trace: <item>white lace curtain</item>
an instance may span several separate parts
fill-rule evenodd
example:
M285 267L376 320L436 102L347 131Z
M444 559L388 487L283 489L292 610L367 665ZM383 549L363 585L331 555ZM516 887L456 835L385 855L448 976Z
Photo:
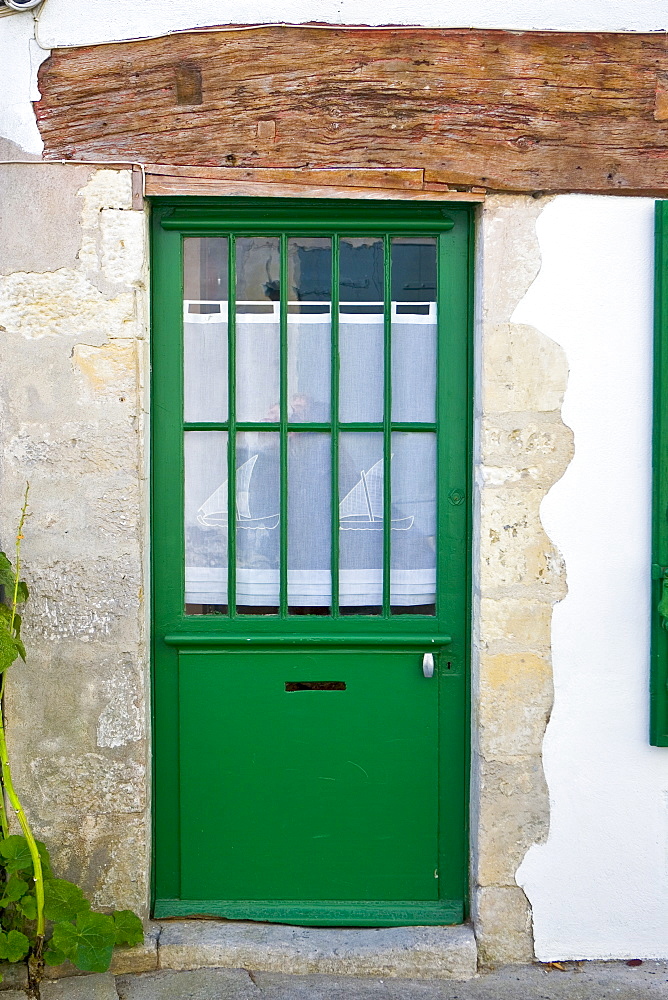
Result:
M339 495L335 509L339 524L339 604L344 607L379 606L382 602L383 554L383 435L378 432L341 432L339 442ZM403 607L432 604L435 598L436 474L435 434L428 432L402 432L393 434L391 469L391 604ZM331 438L328 432L294 431L288 435L288 604L294 607L329 607L331 603ZM236 484L236 603L241 606L276 607L279 601L279 432L237 432ZM186 600L187 604L227 605L228 486L227 433L219 431L186 432L185 455ZM383 421L383 315L342 314L340 318L340 420L345 421ZM416 310L394 317L392 332L393 420L434 421L436 310L423 314ZM227 326L216 313L185 317L185 418L189 421L223 421L227 419ZM278 421L279 379L279 328L276 316L240 315L237 320L237 421ZM288 329L288 409L292 421L328 422L330 413L330 332L329 317L290 315Z

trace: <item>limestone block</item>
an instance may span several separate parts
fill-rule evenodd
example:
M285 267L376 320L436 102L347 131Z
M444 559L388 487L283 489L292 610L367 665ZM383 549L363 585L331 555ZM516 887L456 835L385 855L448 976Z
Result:
M141 676L136 659L126 653L118 660L107 661L108 667L102 686L102 694L106 704L98 716L96 735L97 747L119 748L146 738L145 717L145 702Z
M483 341L483 378L482 391L483 407L486 413L517 411L525 412L558 410L562 403L568 375L568 365L563 348L531 326L505 323L485 330Z
M553 694L551 665L548 660L527 652L510 654L482 655L479 660L478 683L480 702L478 714L478 744L480 752L487 760L514 755L540 755L545 728L552 706Z
M478 616L479 626L478 642L481 653L493 654L514 652L529 653L548 658L551 645L552 602L527 599L481 597Z
M492 324L509 322L515 308L538 273L540 266L540 253L535 227L536 220L550 199L525 196L492 195L488 197L482 207L479 272L482 278L482 319L485 324Z
M522 890L517 887L484 887L477 890L474 897L474 918L478 948L479 963L485 968L516 963L531 962L533 958L533 946L531 928L531 913L528 901Z
M156 922L149 922L145 929L145 935L143 944L128 948L114 948L110 970L116 976L122 975L149 972L158 969L158 941L160 934L160 925Z
M408 978L469 979L476 973L476 951L473 933L469 925L432 927L344 928L301 927L234 921L206 921L182 920L163 923L159 943L159 968L192 969L208 966L273 971L302 975L314 973L338 975Z
M82 374L89 392L85 394L86 401L94 401L100 404L105 403L109 396L116 397L123 403L128 399L135 403L137 392L138 366L138 355L137 342L132 340L115 339L98 347L79 343L73 348L72 357L75 368Z
M109 754L87 753L80 756L36 758L30 762L30 768L43 795L53 803L57 802L60 815L82 818L104 814L120 814L141 812L146 806L146 776L143 764L127 760L115 760Z
M142 283L146 262L146 220L142 212L105 208L100 213L100 268L104 277L111 282L126 285Z
M508 487L492 487L482 490L480 502L480 587L483 595L490 596L498 588L515 588L514 596L560 599L565 595L565 573L561 556L551 544L540 523L539 506L544 492L538 489L518 490Z
M135 299L132 290L122 290L113 298L106 297L86 276L80 269L62 269L43 273L16 272L0 278L0 324L8 334L19 334L25 338L66 337L81 341L87 341L93 338L100 342L110 337L131 337L136 335Z
M68 562L56 558L48 563L44 562L26 576L32 586L29 624L30 630L37 630L46 639L78 638L87 642L110 635L117 629L124 634L133 625L132 632L137 640L139 623L128 621L128 615L136 616L140 606L141 591L140 566L129 564L120 552L118 559L100 557L84 562Z
M477 815L477 883L482 886L516 886L515 872L531 844L543 842L547 835L549 823L549 800L540 756L512 757L502 761L486 759L479 755L476 761L480 794Z
M88 166L56 163L41 163L27 168L19 163L0 163L0 189L2 193L2 211L0 215L0 275L18 271L29 272L53 271L76 266L82 233L80 213L81 207L76 198L76 193L90 178L92 169ZM0 161L11 158L3 153L0 139ZM26 159L24 154L17 159Z
M572 431L553 413L530 414L504 414L487 415L481 422L481 462L482 480L485 484L500 485L506 482L517 482L530 487L534 485L547 489L560 478L573 455Z

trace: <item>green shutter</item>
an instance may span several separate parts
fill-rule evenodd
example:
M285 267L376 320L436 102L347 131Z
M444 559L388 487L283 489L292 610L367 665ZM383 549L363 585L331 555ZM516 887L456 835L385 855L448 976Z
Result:
M668 499L668 202L661 201L656 203L655 316L654 358L654 410L653 477L652 570L652 627L650 705L650 743L659 746L668 746Z

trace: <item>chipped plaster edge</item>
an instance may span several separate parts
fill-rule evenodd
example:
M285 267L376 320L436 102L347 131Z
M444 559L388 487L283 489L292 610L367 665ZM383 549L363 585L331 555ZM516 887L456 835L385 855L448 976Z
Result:
M553 700L550 625L553 606L565 596L565 574L562 561L543 529L539 514L543 497L564 473L573 454L572 435L560 416L568 372L564 351L536 329L512 322L513 313L540 271L540 254L535 223L551 197L491 195L479 211L476 249L474 361L474 450L472 641L471 887L473 920L482 968L534 959L531 906L514 876L531 845L545 842L549 828L549 797L542 766L542 743ZM518 550L497 558L489 541L505 520L520 534L513 544L533 557L520 564ZM527 445L537 440L542 447L532 449Z

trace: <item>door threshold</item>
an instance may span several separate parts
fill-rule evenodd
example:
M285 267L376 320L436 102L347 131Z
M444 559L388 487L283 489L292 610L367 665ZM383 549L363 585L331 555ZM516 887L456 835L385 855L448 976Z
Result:
M208 967L237 968L301 975L318 974L398 978L467 980L477 972L477 948L471 924L450 926L360 927L314 927L244 921L174 919L158 921L157 964L160 969L182 970Z

